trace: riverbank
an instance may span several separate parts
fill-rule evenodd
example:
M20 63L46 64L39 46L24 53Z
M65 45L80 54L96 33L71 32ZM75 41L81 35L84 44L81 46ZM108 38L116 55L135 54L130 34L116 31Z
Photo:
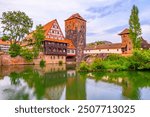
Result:
M35 64L40 64L40 61L43 60L45 61L45 64L52 64L50 63L54 64L54 63L56 64L60 62L60 60L62 64L66 63L66 58L64 57L60 59L57 57L56 56L54 60L51 56L47 55L45 55L41 52L38 57L35 58L31 61L26 60L24 57L17 55L19 56L13 57L12 57L8 54L6 54L0 55L0 66L3 65L3 66L6 65L35 65L33 64L37 65Z
M86 71L90 72L103 71L107 71L111 72L116 71L120 71L137 70L150 70L150 50L138 50L134 51L133 55L128 57L126 57L116 54L110 54L107 58L103 60L99 58L95 58L94 62L88 63L85 61L83 61L80 65L78 69L78 71Z

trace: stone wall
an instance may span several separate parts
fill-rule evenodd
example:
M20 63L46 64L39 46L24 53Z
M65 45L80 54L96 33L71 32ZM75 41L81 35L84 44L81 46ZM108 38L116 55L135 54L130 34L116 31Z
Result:
M0 58L0 65L27 65L36 64L40 64L40 62L42 59L46 61L46 64L53 63L59 63L59 61L62 61L62 63L66 63L66 56L56 56L52 55L54 56L46 55L42 54L44 53L40 53L38 57L31 62L26 61L25 59L20 56L14 57L9 56L11 55L1 55Z
M28 62L23 58L21 56L13 57L9 56L11 55L1 55L1 65L18 65L29 64L33 64L33 62Z

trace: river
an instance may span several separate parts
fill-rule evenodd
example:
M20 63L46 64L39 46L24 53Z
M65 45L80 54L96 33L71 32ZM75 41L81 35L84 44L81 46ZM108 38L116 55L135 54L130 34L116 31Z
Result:
M3 100L150 100L150 72L131 71L117 72L108 73L110 72L85 73L80 73L76 72L75 67L68 65L49 64L42 68L37 65L28 65L6 66L0 66L0 99Z

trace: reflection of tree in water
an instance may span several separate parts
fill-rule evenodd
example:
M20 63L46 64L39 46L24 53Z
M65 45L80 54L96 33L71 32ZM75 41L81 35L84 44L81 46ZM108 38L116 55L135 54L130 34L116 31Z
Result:
M73 77L68 77L66 87L66 99L69 100L85 100L86 98L86 88L85 90L86 86L86 77L83 75L77 74Z
M109 82L107 83L112 83L122 86L122 95L130 99L140 99L140 94L141 96L139 89L145 87L150 87L150 73L148 72L141 72L134 71L130 72L119 72L107 73L109 72L96 73L88 74L87 76L91 77L89 78L93 78L97 81L101 80L102 81Z
M14 72L10 74L11 79L11 83L13 83L13 85L17 85L17 87L22 79L29 85L26 87L30 87L30 89L34 90L34 94L36 97L36 99L60 99L61 96L64 89L67 77L67 73L66 71L62 71L48 72L48 71L46 68L47 72L43 71L42 75L40 75L42 70L40 70L40 74L39 75L39 71L33 69L33 67L29 68L29 67L22 72L18 73Z

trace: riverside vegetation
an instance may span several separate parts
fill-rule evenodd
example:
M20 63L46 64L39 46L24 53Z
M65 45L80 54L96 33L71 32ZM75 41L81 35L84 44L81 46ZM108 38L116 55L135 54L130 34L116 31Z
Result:
M110 54L103 60L99 58L97 58L91 63L86 63L85 61L81 62L81 63L78 69L80 71L117 71L134 70L150 70L150 50L135 50L133 53L133 55L128 57L124 57L120 55L116 54Z

